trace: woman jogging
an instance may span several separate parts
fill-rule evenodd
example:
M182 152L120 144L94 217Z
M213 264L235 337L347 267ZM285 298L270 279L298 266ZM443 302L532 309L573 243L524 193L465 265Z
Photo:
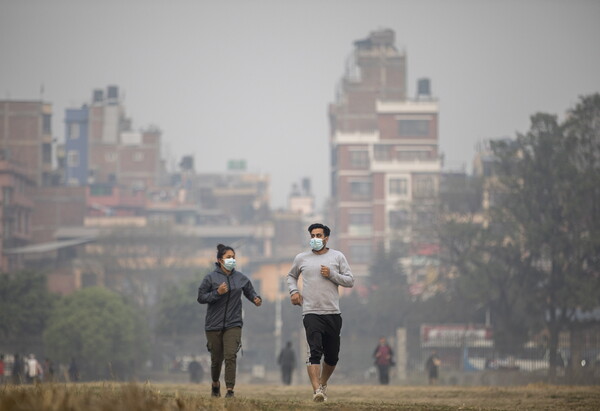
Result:
M211 396L220 398L220 377L223 360L225 362L225 382L227 390L226 398L233 398L236 375L236 364L237 352L241 348L242 312L242 294L257 306L261 306L262 300L255 291L250 280L242 273L235 270L236 263L234 248L220 244L217 247L217 260L214 271L207 275L203 280L199 288L197 301L201 304L208 304L205 322L205 330L207 341L207 347L211 355L211 371L212 383Z

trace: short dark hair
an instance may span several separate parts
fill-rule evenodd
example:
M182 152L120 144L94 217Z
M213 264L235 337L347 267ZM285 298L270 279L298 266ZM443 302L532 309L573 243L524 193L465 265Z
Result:
M218 244L217 247L217 260L221 259L225 253L229 250L233 251L234 255L235 254L235 250L232 247L221 244Z
M324 230L323 231L326 238L327 237L330 235L330 228L327 226L320 223L313 223L315 224L311 224L308 228L308 232L310 233L313 231L312 230L320 228Z

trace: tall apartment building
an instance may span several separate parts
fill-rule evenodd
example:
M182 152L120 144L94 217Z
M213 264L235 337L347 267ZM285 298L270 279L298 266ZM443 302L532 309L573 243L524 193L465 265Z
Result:
M26 167L26 174L38 186L47 186L51 184L52 178L52 132L51 128L52 108L51 104L40 101L0 101L0 143L4 152L3 156L8 161Z
M32 214L35 202L31 199L31 190L35 183L28 172L28 168L7 161L4 151L0 151L0 219L1 225L0 254L0 272L8 272L20 268L22 264L22 256L10 253L11 249L27 245L31 239Z
M333 227L336 246L346 254L357 275L367 275L369 265L378 247L398 250L403 257L402 262L411 282L416 284L437 272L439 246L434 229L437 212L437 199L441 162L438 146L438 102L431 97L428 79L419 80L417 96L411 100L407 96L406 55L395 48L395 34L391 29L373 31L367 38L354 42L354 50L347 63L346 71L339 85L335 102L329 106L331 163L331 185L332 197L330 213L334 216Z
M132 131L131 120L125 116L125 109L120 100L117 86L109 86L106 91L100 89L94 90L91 105L85 105L77 109L67 109L65 121L66 125L65 147L66 163L66 184L73 186L98 185L119 185L141 190L158 185L163 166L160 153L161 131L153 127L142 131Z

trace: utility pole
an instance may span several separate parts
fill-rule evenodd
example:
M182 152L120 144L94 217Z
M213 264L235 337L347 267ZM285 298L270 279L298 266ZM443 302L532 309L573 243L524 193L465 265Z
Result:
M281 276L278 276L277 293L276 297L275 314L275 326L274 330L275 344L275 358L276 360L282 348L282 290L281 290L283 282Z

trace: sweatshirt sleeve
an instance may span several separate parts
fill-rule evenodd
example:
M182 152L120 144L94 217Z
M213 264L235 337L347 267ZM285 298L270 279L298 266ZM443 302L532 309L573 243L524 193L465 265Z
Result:
M299 292L298 285L298 279L301 273L300 268L300 261L299 256L296 256L294 260L291 268L287 276L287 282L289 290L290 296L298 292Z
M340 252L338 262L339 272L333 272L329 279L336 284L344 287L349 288L353 287L354 283L354 278L349 265L344 255Z
M198 303L203 304L211 303L221 298L216 289L213 290L210 278L210 274L205 276L198 290L198 295L197 299Z

